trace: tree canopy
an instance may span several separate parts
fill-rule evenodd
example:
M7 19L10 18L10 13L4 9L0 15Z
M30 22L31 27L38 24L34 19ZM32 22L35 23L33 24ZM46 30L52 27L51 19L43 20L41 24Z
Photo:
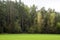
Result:
M50 8L47 10L45 10L45 7L43 7L39 10L36 9L38 8L34 5L33 5L30 7L29 7L22 2L21 1L22 0L18 0L20 1L18 3L16 0L15 1L7 0L1 0L3 1L0 0L0 33L50 33L54 34L52 33L57 34L55 33L59 34L60 32L60 12L56 12L55 10Z

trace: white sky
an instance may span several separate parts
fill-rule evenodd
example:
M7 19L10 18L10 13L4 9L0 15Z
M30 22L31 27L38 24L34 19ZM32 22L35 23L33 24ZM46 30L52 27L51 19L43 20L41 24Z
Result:
M33 5L34 3L36 5L39 10L41 7L45 7L47 11L48 7L49 8L55 9L56 11L60 12L60 0L22 0L20 1L25 2L23 3L29 6L29 7Z

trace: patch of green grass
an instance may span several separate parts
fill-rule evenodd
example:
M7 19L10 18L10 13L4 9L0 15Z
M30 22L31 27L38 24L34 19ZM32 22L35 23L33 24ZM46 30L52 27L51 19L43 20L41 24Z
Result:
M60 35L50 34L0 34L0 40L60 40Z

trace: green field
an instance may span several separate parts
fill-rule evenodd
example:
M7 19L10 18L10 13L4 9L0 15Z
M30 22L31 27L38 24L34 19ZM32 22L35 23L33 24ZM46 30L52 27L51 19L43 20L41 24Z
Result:
M60 40L60 35L52 34L0 34L0 40Z

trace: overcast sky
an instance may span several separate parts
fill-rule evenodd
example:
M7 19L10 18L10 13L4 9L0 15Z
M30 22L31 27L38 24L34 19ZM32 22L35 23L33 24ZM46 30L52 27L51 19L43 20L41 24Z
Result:
M39 10L41 7L45 7L46 9L50 8L54 9L59 12L60 12L60 0L22 0L20 1L25 2L23 3L29 6L29 7L33 5L34 3L36 5Z

